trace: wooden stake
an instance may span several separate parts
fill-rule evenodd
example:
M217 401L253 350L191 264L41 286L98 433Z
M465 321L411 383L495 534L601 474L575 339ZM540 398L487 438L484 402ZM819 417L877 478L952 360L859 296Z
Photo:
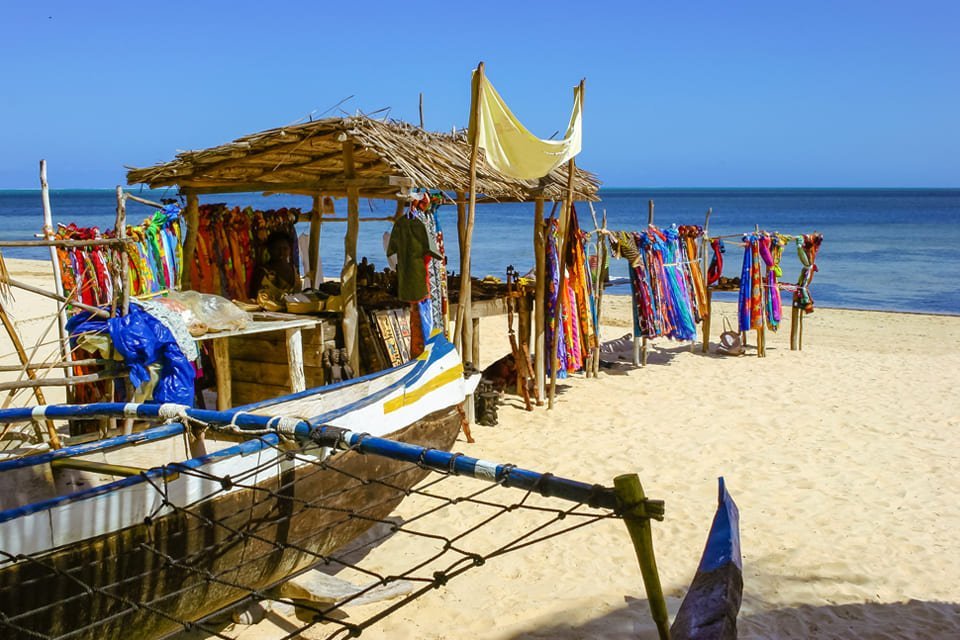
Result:
M641 353L639 366L645 367L647 363L648 349L648 340L646 336L643 336L641 344ZM652 199L648 201L648 213L647 226L649 227L654 224L654 202ZM636 339L635 337L634 356L634 366L638 366L637 359L637 354Z
M534 236L535 272L534 343L536 397L538 406L543 406L545 369L545 268L545 226L543 218L544 206L544 197L537 197L535 201Z
M419 95L419 118L420 128L424 130L424 122L423 99L423 95L422 91Z
M666 640L670 639L669 617L655 559L650 522L650 517L644 514L631 513L631 507L646 504L646 499L640 480L636 474L617 476L614 480L615 493L626 508L623 518L636 552L652 615L657 627L660 639Z

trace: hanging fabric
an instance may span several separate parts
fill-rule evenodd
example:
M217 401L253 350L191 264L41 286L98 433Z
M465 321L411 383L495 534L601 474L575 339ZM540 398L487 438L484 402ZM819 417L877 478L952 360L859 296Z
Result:
M564 138L560 140L544 140L538 138L528 131L510 110L489 81L479 70L474 70L472 83L475 104L471 106L470 140L475 140L478 147L484 149L487 164L504 175L524 180L538 179L547 175L554 169L578 154L582 146L582 91L580 85L574 89L574 105Z
M819 270L816 264L816 258L823 240L823 234L806 234L796 238L797 250L802 266L793 299L793 306L801 309L807 313L812 313L814 309L814 302L809 290L814 274Z

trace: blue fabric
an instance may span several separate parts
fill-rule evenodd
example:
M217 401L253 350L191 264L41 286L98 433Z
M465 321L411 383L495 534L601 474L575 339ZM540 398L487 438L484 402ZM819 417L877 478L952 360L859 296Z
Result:
M67 328L71 336L85 332L108 332L116 350L123 358L129 370L131 381L136 389L149 380L148 365L158 362L162 365L158 382L154 390L152 401L160 403L171 402L193 406L194 396L195 370L180 348L170 330L157 319L138 306L132 304L127 315L104 320L85 312L78 313L68 321Z

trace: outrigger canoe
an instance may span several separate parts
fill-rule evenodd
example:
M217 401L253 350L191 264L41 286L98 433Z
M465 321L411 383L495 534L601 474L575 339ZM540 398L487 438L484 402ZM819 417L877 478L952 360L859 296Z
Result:
M166 419L166 423L135 433L0 462L0 638L44 638L87 640L126 637L161 637L184 628L182 621L199 620L258 590L265 590L318 563L318 557L338 549L387 516L429 471L405 462L347 451L334 455L336 471L326 465L332 449L292 437L295 429L333 427L449 452L461 427L466 386L460 359L450 342L435 335L418 359L379 373L222 412L196 410L176 405L55 405L0 411L0 422L106 415ZM226 425L227 429L204 429L208 424ZM264 427L251 438L249 428Z

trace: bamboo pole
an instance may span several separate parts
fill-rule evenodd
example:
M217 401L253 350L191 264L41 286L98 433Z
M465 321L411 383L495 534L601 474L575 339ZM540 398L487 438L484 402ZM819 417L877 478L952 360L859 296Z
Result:
M472 134L469 179L469 200L467 213L460 238L460 253L461 281L458 308L458 321L461 347L461 357L466 358L466 354L472 351L473 337L472 307L471 256L472 233L474 225L476 204L476 175L479 152L477 120L479 116L479 88L484 76L484 62L479 62L477 70L478 77L473 84L471 103L471 121L474 125ZM475 361L474 366L480 366Z
M615 494L625 508L623 518L631 538L638 560L652 616L656 624L660 638L666 640L670 639L669 617L655 558L652 537L652 531L649 520L652 515L646 507L650 506L646 499L640 480L636 474L620 475L614 479Z
M89 312L98 317L105 318L109 318L110 314L105 310L75 301L69 300L65 297L8 277L2 279L11 286L63 303L66 303L75 307ZM64 358L68 357L64 354Z
M194 263L199 227L199 195L191 190L185 190L187 203L185 216L186 220L186 230L183 247L183 263L181 269L180 290L190 290L192 283L192 268Z
M545 277L545 226L543 218L544 206L544 200L543 196L538 196L535 201L534 236L535 271L534 343L536 398L538 407L543 405L545 368Z
M125 197L136 202L159 209L163 209L164 205L135 195L130 193L125 193Z
M41 197L43 212L43 232L45 240L50 241L54 240L54 230L52 220L52 211L49 194L49 188L47 178L47 166L45 160L40 160L40 169ZM58 312L58 330L60 338L61 359L66 360L70 358L69 342L66 327L67 317L65 308L60 308ZM49 250L54 276L54 291L61 299L65 299L60 266L57 252L54 246L50 246ZM67 389L67 400L70 401L71 389ZM67 377L71 376L73 371L68 370Z
M356 177L354 153L354 142L346 138L343 143L344 176L347 180L348 221L344 242L345 253L343 267L341 273L341 295L343 299L343 315L342 324L345 344L349 363L355 372L360 371L358 320L357 285L357 242L359 230L359 187L350 182Z
M10 338L21 364L25 367L29 364L29 360L13 321L7 314L2 298L0 298L0 318ZM19 380L8 384L8 389L15 389L31 387L34 389L34 395L38 404L45 405L46 401L39 384L30 384L34 381L43 382L38 380L34 370L26 367L24 371L30 381ZM62 446L52 420L45 420L51 448L58 449ZM5 390L1 385L0 390Z

